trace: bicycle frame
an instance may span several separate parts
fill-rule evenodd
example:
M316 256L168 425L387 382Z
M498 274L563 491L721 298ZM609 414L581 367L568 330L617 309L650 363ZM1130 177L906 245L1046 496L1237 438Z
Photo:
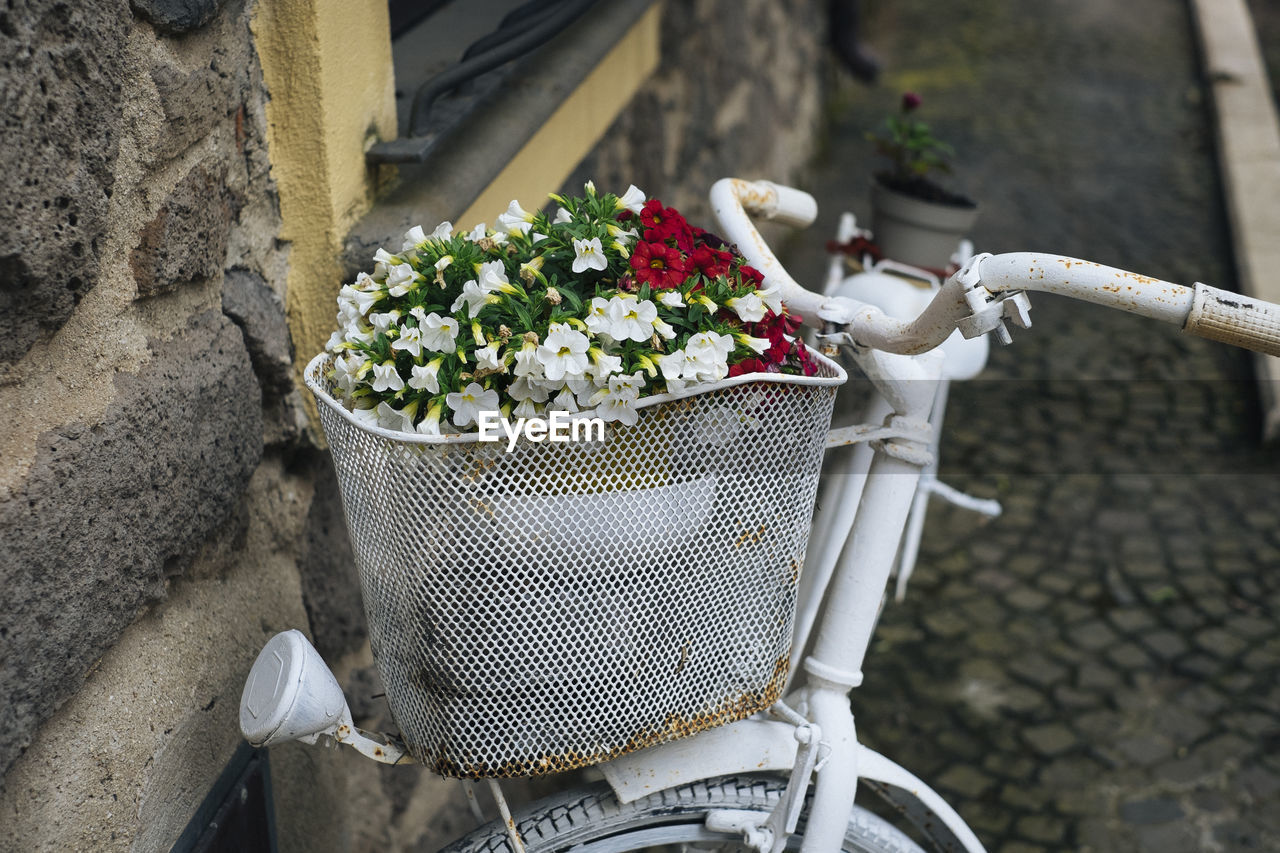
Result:
M860 778L882 793L942 849L984 850L974 833L940 795L902 767L858 744L848 694L862 683L861 670L896 554L934 446L929 417L945 393L942 362L935 350L958 328L969 338L991 331L1008 343L1005 319L1029 327L1027 290L1051 292L1177 324L1190 333L1280 355L1280 314L1274 306L1198 284L1190 288L1071 258L1025 253L976 256L944 284L928 307L910 322L893 318L873 305L807 291L788 276L749 220L746 211L792 224L809 224L817 207L806 194L770 183L724 179L712 188L712 204L724 235L779 289L791 309L829 333L824 340L841 345L873 383L881 399L872 417L883 415L892 437L873 445L874 459L864 481L851 482L842 497L858 501L844 553L832 568L825 564L839 550L839 524L817 536L825 555L810 583L809 602L824 598L825 612L816 626L811 652L799 662L808 682L796 701L819 730L829 751L817 776L809 821L801 848L804 853L838 851ZM795 746L803 728L790 722L753 720L698 735L687 741L658 746L601 766L607 780L624 802L671 785L727 773L793 769L793 787L802 758ZM742 826L750 844L771 853L781 850L786 836L764 834ZM801 608L796 656L803 654L803 638L816 609ZM824 574L833 571L831 588L823 598Z

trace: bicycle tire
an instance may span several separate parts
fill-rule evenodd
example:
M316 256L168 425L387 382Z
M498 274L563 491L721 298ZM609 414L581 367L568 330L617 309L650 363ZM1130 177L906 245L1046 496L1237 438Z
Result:
M705 780L662 791L623 805L604 783L552 796L532 804L514 816L528 853L554 853L572 848L577 853L615 853L676 845L724 845L727 850L742 843L737 837L708 830L704 824L706 813L718 809L751 810L767 814L780 801L786 780L767 776L728 776ZM842 849L851 853L923 853L922 849L896 827L865 809L855 806ZM504 822L494 820L446 847L442 853L513 853ZM798 833L789 840L788 849L798 848L805 821L803 815Z

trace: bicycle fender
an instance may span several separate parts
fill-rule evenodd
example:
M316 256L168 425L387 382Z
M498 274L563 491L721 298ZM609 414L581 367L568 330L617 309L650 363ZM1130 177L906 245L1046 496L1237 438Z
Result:
M985 849L976 836L959 815L940 795L912 773L884 756L859 744L857 758L860 783L866 784L918 828L940 850L949 852L985 853Z
M797 746L793 726L780 720L747 719L712 729L678 741L654 746L597 765L620 802L627 803L657 792L700 780L741 773L790 771L795 762ZM985 848L955 810L938 793L909 771L877 752L858 743L856 757L859 781L872 789L912 823L940 850L950 853L985 853Z
M701 732L691 737L643 749L597 765L621 803L628 803L653 793L698 780L733 774L772 771L789 771L795 763L797 745L792 724L774 720L746 719Z

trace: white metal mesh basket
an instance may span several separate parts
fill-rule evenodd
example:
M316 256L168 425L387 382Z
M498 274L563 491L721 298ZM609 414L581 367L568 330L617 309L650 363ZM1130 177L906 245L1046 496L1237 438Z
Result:
M837 387L845 378L839 366L815 354L821 370L815 377L739 377L682 398L642 400L638 425L610 424L605 442L566 443L480 443L472 436L424 437L361 426L330 393L328 356L313 359L306 372L334 458L362 586L371 643L393 715L412 755L441 774L461 777L537 775L597 763L627 752L748 716L777 700L786 676L798 575L803 562L823 446Z

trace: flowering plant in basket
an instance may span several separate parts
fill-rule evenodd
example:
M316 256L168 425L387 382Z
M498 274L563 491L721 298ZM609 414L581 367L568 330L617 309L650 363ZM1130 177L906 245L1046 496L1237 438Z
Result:
M799 319L787 313L776 290L730 246L632 186L621 196L600 193L588 182L583 197L550 196L559 205L554 214L526 211L514 200L492 229L482 223L460 234L446 221L429 233L418 226L408 231L399 252L377 251L373 273L362 273L338 295L338 328L325 347L334 359L330 377L339 396L365 424L426 435L474 428L480 412L497 411L504 417L541 417L557 411L593 414L606 420L635 424L639 398L752 372L816 373L816 367L795 334Z

